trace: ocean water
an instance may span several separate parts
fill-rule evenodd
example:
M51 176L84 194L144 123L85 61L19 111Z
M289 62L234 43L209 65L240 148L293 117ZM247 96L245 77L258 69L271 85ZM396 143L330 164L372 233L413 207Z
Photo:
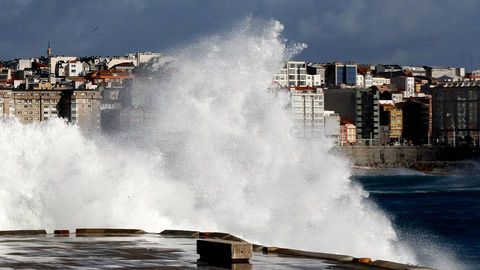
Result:
M432 249L441 249L442 253L454 256L460 261L464 263L467 269L479 269L480 261L480 176L439 176L417 175L378 175L376 176L357 176L353 179L360 183L369 193L371 199L377 203L379 207L387 213L395 226L400 238L414 246L418 242L425 248L417 249L417 256L428 262Z

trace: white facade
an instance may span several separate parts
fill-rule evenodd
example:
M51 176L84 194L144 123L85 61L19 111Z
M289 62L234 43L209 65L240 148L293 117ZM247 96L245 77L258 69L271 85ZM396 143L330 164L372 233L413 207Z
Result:
M324 77L322 78L321 74L316 74L312 75L308 74L306 76L306 85L308 86L315 87L319 87L323 85L325 80Z
M453 78L456 77L464 77L465 75L465 68L455 68L447 67L449 68L441 67L427 67L427 76L437 79L443 76L448 76Z
M28 68L28 69L32 68L33 58L29 58L31 59L19 59L15 61L15 70L23 70Z
M372 86L376 86L389 85L390 83L390 79L382 77L372 77Z
M319 137L323 135L324 131L324 96L322 88L318 88L314 91L294 90L291 91L291 107L295 124L292 131L295 136L304 138Z
M304 61L288 61L286 65L276 74L274 76L273 81L277 83L282 86L286 87L307 86L307 63ZM313 78L311 80L313 83Z
M411 75L414 76L426 76L426 69L424 67L416 66L402 66L402 70L411 72Z
M356 86L359 87L365 87L365 76L361 74L357 74L356 79Z
M58 61L56 65L55 72L56 77L64 77L66 73L66 71L67 63L62 61Z
M334 138L337 143L339 142L340 136L340 118L339 114L334 112L335 111L324 111L324 133L326 137Z
M79 61L68 61L65 70L65 76L68 77L72 77L81 76L79 75L83 73L83 64Z
M368 73L364 75L364 87L367 88L371 88L369 87L373 86L373 78L372 74Z
M72 61L77 59L77 57L71 56L57 56L55 57L50 57L49 59L50 69L50 73L51 73L55 74L57 62L60 61L69 62L67 61Z
M399 93L392 93L392 99L394 103L398 103L403 101L403 94Z

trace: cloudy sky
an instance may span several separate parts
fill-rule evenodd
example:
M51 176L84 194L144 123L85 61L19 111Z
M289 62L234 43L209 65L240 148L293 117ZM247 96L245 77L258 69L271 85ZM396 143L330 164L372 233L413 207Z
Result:
M400 1L368 0L256 0L161 0L157 1L127 0L90 0L68 1L46 0L0 0L0 59L6 59L44 55L48 40L52 41L54 53L68 55L116 55L146 50L163 52L188 43L205 35L227 30L236 22L247 16L263 19L277 19L285 25L284 37L289 40L308 44L308 48L298 57L310 61L323 62L336 60L369 63L386 63L460 66L480 68L480 16L480 0L404 0Z

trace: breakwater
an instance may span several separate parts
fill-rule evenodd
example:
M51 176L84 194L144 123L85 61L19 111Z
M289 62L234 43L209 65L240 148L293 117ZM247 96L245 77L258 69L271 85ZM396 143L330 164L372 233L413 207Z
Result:
M476 172L480 171L475 161L480 155L480 149L471 147L459 147L455 148L451 147L435 146L336 146L331 150L334 154L346 157L356 166L360 167L381 168L409 168L429 173L448 173L454 170L462 170L470 172L474 171Z

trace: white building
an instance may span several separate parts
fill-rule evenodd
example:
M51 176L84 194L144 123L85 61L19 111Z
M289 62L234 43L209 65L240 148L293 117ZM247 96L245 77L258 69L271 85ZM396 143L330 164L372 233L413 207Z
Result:
M401 93L392 93L392 99L394 103L398 103L403 101L403 96L405 96Z
M303 138L315 138L323 136L324 132L324 98L323 89L312 87L296 87L291 89L291 107L293 116L295 123L292 132L296 137Z
M326 137L329 137L334 139L336 143L338 143L340 139L340 116L339 114L334 112L335 111L324 111L324 133Z
M324 75L323 78L321 74L316 74L312 75L308 74L306 76L306 85L308 86L315 87L319 87L323 85L325 81Z
M368 73L364 75L364 87L367 88L371 88L369 87L373 86L373 75L370 73Z
M465 68L461 68L443 67L433 67L429 66L431 67L426 67L426 76L428 77L437 79L443 76L448 76L453 78L456 77L464 77L465 75Z
M66 71L67 63L63 61L58 61L56 64L55 73L56 77L65 77Z
M376 86L389 85L391 81L390 80L389 78L379 77L375 76L373 77L372 78L372 86Z
M402 66L402 70L406 72L411 72L411 75L414 76L426 76L426 69L424 67L416 66Z
M66 66L65 69L65 76L68 77L73 77L80 76L82 73L83 75L83 65L80 61L76 60L70 60L72 61L68 61Z
M15 70L21 70L30 69L32 68L33 58L29 58L31 59L19 59L15 60Z
M76 58L78 57L70 56L54 56L56 57L51 57L49 58L50 72L51 74L55 74L57 62L62 61L66 62L74 60L78 59Z
M307 85L307 63L304 61L288 61L284 67L276 74L274 76L273 80L280 85L286 87L295 87L300 86L302 87Z
M365 87L365 76L361 74L357 74L356 79L356 86L359 87Z

